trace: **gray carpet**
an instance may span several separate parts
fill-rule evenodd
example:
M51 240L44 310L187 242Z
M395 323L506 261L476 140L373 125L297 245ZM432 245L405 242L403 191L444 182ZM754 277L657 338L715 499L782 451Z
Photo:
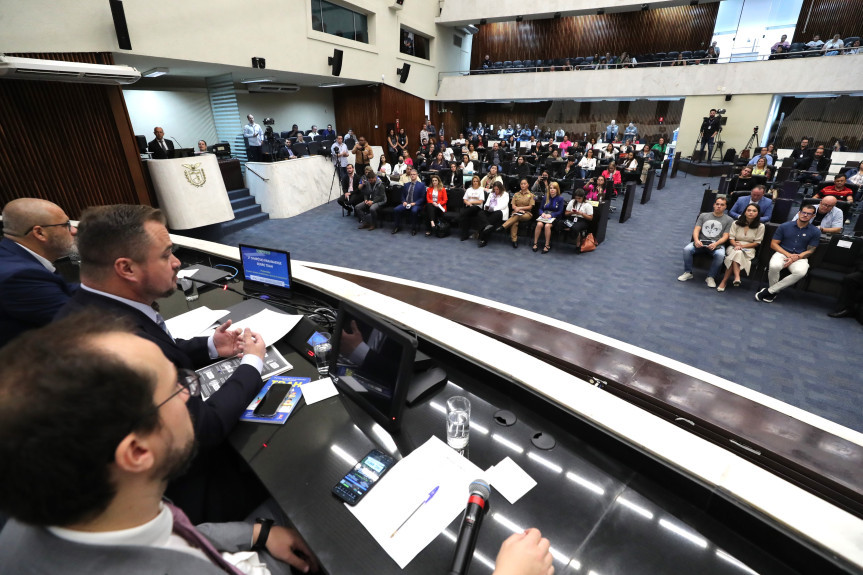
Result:
M524 238L518 250L511 247L507 237L496 235L485 249L478 249L475 241L460 242L456 235L443 239L412 236L405 231L391 236L391 221L380 231L357 230L356 219L343 216L335 201L290 219L270 220L225 237L223 243L234 245L241 242L289 249L293 258L369 271L446 287L529 309L620 340L710 372L856 430L863 432L863 392L860 388L863 369L863 329L854 319L828 319L834 299L794 289L783 291L772 304L755 302L755 280L744 279L743 286L720 293L705 287L705 270L695 270L695 279L684 283L675 279L682 271L682 247L689 241L706 182L715 188L719 180L687 176L682 172L661 191L654 191L650 204L633 206L633 217L623 225L618 223L619 212L611 215L606 241L593 253L575 254L570 245L555 245L549 254L533 253Z

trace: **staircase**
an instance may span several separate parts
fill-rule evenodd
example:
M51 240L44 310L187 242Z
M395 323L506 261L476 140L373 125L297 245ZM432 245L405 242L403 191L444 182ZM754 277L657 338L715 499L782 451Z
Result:
M269 219L269 215L262 212L261 207L255 203L255 199L249 192L248 188L240 188L227 192L235 218L224 222L187 230L177 231L179 234L209 241L220 242L227 235Z

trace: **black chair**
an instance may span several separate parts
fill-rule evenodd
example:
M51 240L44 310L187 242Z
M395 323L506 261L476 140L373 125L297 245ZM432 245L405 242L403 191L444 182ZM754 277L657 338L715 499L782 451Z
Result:
M521 60L516 60L512 62L513 71L516 72L524 72L523 68L524 64Z
M855 270L855 264L863 253L863 238L848 237L837 234L832 236L823 256L816 265L812 264L805 280L804 289L808 289L811 282L814 279L836 284L840 284L845 276Z
M802 184L799 182L791 180L792 181L784 181L779 189L778 197L780 198L792 200L796 198Z
M303 143L298 144L292 144L292 150L296 156L301 157L310 156L309 151L307 145Z
M384 220L393 218L394 208L398 206L401 202L401 195L402 187L391 186L386 189L387 202L384 207L381 208L381 224Z
M506 73L510 73L512 72L513 62L508 60L503 62L503 72Z

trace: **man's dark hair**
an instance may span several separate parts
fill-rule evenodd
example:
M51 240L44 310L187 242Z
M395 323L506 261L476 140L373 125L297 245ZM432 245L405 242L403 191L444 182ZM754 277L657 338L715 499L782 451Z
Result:
M98 273L99 269L110 268L118 258L124 257L139 261L145 260L149 244L149 237L145 227L146 222L153 221L165 225L165 218L161 211L149 206L120 204L87 208L82 214L76 238L81 260L82 270L88 273Z
M755 203L749 203L744 209L737 221L738 227L749 227L752 229L757 229L761 223L760 221L761 213L761 209L759 205ZM758 213L752 222L748 224L746 217L745 212L751 205L757 209Z
M94 338L114 332L132 333L132 329L118 320L106 320L105 315L90 311L68 317L38 330L29 331L0 350L0 361L4 367L0 376L0 485L0 510L26 523L39 526L64 526L93 518L105 510L117 492L109 471L118 445L131 431L149 432L157 429L160 419L153 398L155 383L155 373L138 373L117 356L94 347Z
M813 214L817 211L815 205L811 204L807 204L807 205L802 206L800 210L801 212L805 210L810 210Z
M710 112L717 112L717 109L710 109Z

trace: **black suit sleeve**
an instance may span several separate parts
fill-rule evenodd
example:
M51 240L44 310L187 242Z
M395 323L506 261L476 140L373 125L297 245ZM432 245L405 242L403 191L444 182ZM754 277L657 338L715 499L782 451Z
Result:
M224 441L234 428L239 418L263 385L260 375L254 367L247 365L241 365L227 381L205 403L200 397L192 398L188 403L188 407L193 419L197 439L202 450L207 450L215 447Z

